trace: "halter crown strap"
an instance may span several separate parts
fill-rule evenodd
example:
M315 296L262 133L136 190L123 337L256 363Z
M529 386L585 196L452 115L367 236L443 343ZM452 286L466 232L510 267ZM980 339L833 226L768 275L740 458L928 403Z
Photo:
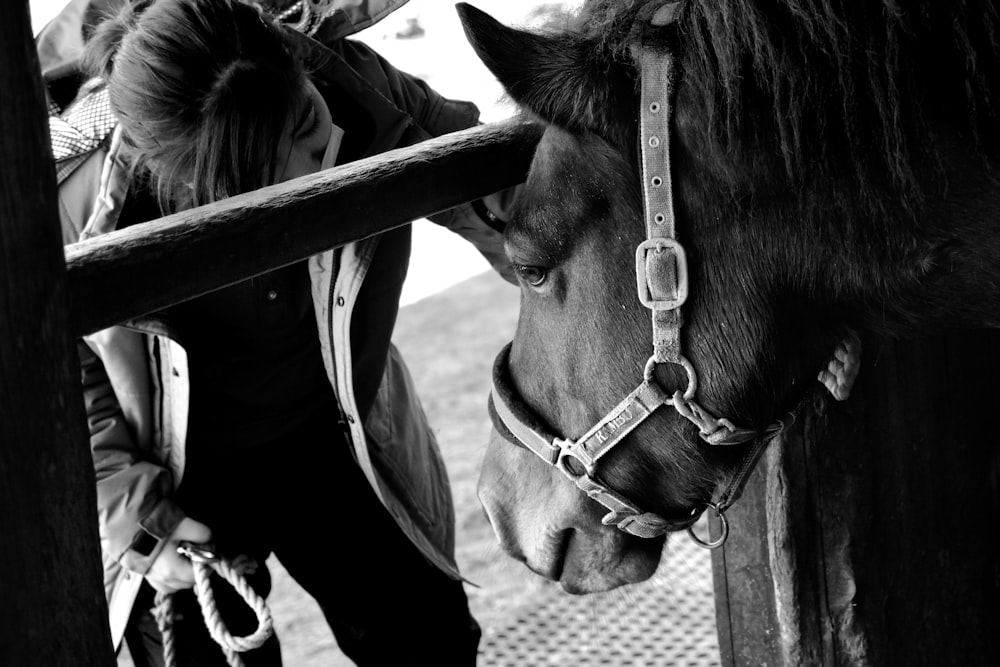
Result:
M670 54L663 55L641 47L637 52L641 71L640 135L646 239L636 249L636 274L639 299L652 313L654 359L658 362L682 363L680 329L683 323L680 307L688 297L688 281L686 255L682 246L677 242L673 204L670 159L670 137L669 124L672 112L674 57Z
M680 335L683 319L680 308L686 302L689 291L686 253L677 238L672 192L670 149L670 125L675 85L675 58L668 50L665 54L640 44L632 52L640 67L640 146L646 238L636 249L636 270L638 298L652 313L653 352L646 370L647 382L652 374L651 365L670 363L682 366L688 374L688 385L686 391L675 393L670 402L680 414L696 425L702 438L711 445L733 445L747 442L758 436L755 430L737 427L728 419L716 417L693 400L697 387L697 372L683 355ZM669 4L670 16L671 21L676 4Z

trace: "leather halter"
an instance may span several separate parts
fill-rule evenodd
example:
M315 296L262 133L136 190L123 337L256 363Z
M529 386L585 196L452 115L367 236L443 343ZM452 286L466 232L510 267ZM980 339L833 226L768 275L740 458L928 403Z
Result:
M494 364L493 387L489 401L490 413L498 432L511 442L525 446L549 464L558 468L589 496L610 510L601 522L639 537L650 538L686 528L697 545L711 549L721 546L729 536L725 512L739 497L748 478L767 446L795 417L790 413L760 432L736 426L726 418L716 418L694 400L698 386L696 370L682 353L680 332L683 321L681 309L689 294L686 255L676 236L672 194L669 141L675 78L675 56L641 45L632 50L641 70L640 137L646 239L636 248L636 271L638 300L652 312L653 353L645 365L642 383L576 441L552 435L515 391L509 376L510 343L502 349ZM717 499L693 510L689 517L674 521L639 509L636 505L605 485L596 474L598 460L619 443L662 405L669 405L699 428L700 437L711 446L731 446L752 443L738 466L735 475ZM682 366L688 377L687 389L669 392L659 385L654 370L660 363ZM690 529L705 509L712 509L718 516L722 530L719 539L705 542ZM655 26L672 22L675 3L664 6L652 19Z

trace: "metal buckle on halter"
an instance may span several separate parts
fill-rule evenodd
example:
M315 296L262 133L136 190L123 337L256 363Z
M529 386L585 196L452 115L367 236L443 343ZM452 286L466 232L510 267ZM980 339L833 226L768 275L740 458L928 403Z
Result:
M686 254L682 246L676 240L663 237L656 237L645 240L636 247L636 270L638 299L650 310L673 310L682 306L688 296L688 276ZM672 289L676 295L672 298L654 298L654 294L661 295ZM671 275L673 280L666 280Z
M572 480L576 482L580 477L593 475L595 461L586 450L579 441L556 438L552 443L559 448L558 458L555 463L556 467ZM566 458L571 458L579 464L583 471L579 473L571 468Z

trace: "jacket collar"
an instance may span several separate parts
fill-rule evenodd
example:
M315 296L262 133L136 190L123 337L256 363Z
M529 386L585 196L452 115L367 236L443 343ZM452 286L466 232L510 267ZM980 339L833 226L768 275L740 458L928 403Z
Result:
M378 154L397 147L407 129L413 122L411 116L395 105L387 96L389 92L380 90L356 68L368 66L381 69L374 53L365 54L371 62L350 62L344 57L343 40L334 42L331 48L293 29L282 26L290 41L302 55L314 80L323 87L336 91L337 99L331 101L335 104L350 104L367 116L374 125L373 130L359 151L357 146L349 159L358 159ZM343 126L348 135L353 131L347 122ZM337 109L332 109L336 121Z

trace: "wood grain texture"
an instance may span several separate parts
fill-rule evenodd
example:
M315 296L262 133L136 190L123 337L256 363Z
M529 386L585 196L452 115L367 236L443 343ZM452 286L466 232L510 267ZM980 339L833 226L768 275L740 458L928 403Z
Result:
M67 247L66 257L70 286L70 318L74 333L81 335L162 308L301 259L321 251L382 232L516 184L523 181L542 128L529 122L506 121L472 128L170 216L114 232Z
M982 331L891 343L873 338L864 341L863 368L849 401L837 403L819 389L808 397L793 428L776 446L729 517L734 534L714 557L721 651L724 665L892 665L923 666L1000 664L1000 511L996 489L1000 473L1000 441L995 428L1000 370L1000 332Z
M44 96L32 37L27 0L18 0L9 5L0 24L0 149L5 165L0 171L0 566L0 665L112 665L114 661L102 579L93 466L79 384L80 380L76 349L68 326L66 280L56 200L55 174L49 146Z

